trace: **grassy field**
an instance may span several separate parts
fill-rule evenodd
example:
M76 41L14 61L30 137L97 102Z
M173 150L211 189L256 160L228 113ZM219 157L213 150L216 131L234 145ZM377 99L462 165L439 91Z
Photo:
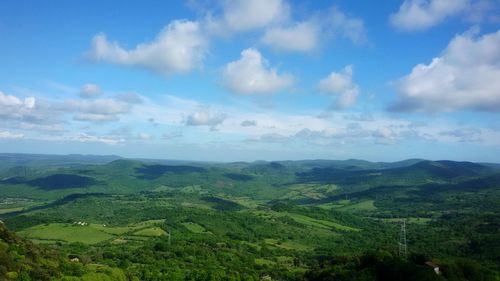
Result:
M313 199L320 199L325 198L339 188L332 184L325 185L311 184L295 184L288 187L290 191L280 198L283 199L302 199L306 198Z
M146 220L148 221L144 221L126 226L113 226L98 224L90 224L90 226L96 229L109 234L115 235L119 235L132 232L158 224L163 222L165 220Z
M129 232L133 231L135 228L131 226L125 226L121 227L119 226L113 227L105 226L101 224L90 224L90 228L91 227L102 232L107 233L113 235L120 235Z
M282 217L288 217L301 224L311 227L323 230L328 230L351 231L360 231L360 229L347 226L338 223L333 221L322 220L313 218L303 215L294 213L286 212L262 211L251 211L258 216L271 220Z
M202 226L196 223L190 222L185 222L181 224L184 226L190 231L194 233L199 233L197 234L206 233L211 233L208 231Z
M19 232L20 235L33 240L36 242L52 243L57 241L70 243L73 242L79 242L87 244L96 244L130 232L132 236L140 236L149 237L160 236L166 234L160 227L154 227L154 225L163 222L163 220L149 220L126 226L107 226L100 224L91 223L86 225L55 223L34 226L23 230Z
M340 208L345 206L344 204L340 204L335 202L331 202L327 203L315 205L313 206L316 206L322 209L329 210Z
M14 212L21 211L25 208L23 207L16 207L12 208L4 208L0 209L0 215L5 214L11 213Z
M115 236L101 231L95 228L90 225L84 226L70 224L54 223L52 224L44 225L40 225L28 228L19 232L20 235L31 239L55 241L74 242L81 242L87 244L96 244L110 239Z
M137 236L156 237L166 235L166 232L162 229L158 227L150 227L152 228L148 228L142 229L133 233L133 235Z
M343 231L360 231L360 229L355 228L343 225L340 224L332 221L321 220L298 214L290 213L286 213L286 215L298 222L302 224L314 227L326 229L332 229Z
M338 210L354 212L367 211L373 211L377 209L375 205L374 204L374 200L364 200L366 201L357 202L352 204L348 204L339 208L338 209Z

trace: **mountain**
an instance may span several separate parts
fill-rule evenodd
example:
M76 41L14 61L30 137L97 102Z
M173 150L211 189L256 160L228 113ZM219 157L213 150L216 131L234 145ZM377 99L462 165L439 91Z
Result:
M33 154L5 153L0 153L0 171L18 166L27 167L51 167L74 166L78 166L90 164L104 164L122 158L114 155L107 155L103 156L97 155L81 155L77 154L65 155L55 155Z

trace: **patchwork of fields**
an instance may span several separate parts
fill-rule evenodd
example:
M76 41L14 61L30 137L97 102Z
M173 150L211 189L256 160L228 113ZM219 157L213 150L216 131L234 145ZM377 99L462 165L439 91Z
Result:
M142 280L155 280L163 276L210 270L234 276L241 274L254 279L269 275L285 280L301 276L322 262L324 257L337 257L342 260L354 259L369 250L381 251L381 255L397 257L400 223L403 219L407 222L408 248L412 255L430 257L436 260L454 262L455 257L479 262L490 270L496 270L500 241L495 226L500 220L498 203L500 170L466 163L418 163L411 166L373 170L365 161L362 168L343 164L338 168L325 162L308 162L258 163L177 165L147 164L138 161L118 160L104 165L87 165L83 167L37 168L23 170L27 177L17 176L8 170L0 183L0 217L10 229L38 244L54 247L69 257L77 257L86 264L96 264L111 268L119 267ZM457 167L467 171L467 176L452 173ZM154 272L151 276L143 272Z

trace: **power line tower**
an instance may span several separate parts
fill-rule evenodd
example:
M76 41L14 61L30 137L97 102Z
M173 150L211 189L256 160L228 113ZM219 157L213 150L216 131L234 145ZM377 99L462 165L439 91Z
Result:
M405 219L402 219L401 222L401 227L399 241L399 256L405 259L406 259L407 255L407 249L406 230L406 223Z

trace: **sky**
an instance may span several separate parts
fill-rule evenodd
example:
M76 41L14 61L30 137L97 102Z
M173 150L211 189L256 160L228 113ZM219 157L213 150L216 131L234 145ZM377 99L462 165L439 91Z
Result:
M418 0L364 1L358 0L316 1L268 0L107 1L60 0L18 1L0 1L0 152L19 153L120 155L125 157L213 161L291 160L306 159L362 159L374 161L393 161L411 158L442 159L500 163L500 0Z

